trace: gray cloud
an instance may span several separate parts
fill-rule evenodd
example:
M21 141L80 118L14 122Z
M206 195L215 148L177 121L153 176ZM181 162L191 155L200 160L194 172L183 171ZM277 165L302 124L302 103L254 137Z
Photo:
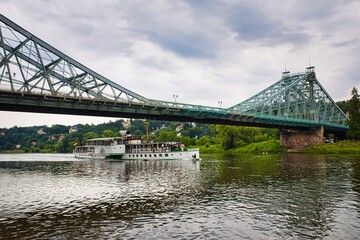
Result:
M353 39L343 40L345 41L340 41L336 42L331 45L333 47L352 47L356 46L360 44L360 39L358 38L351 38Z
M236 2L228 1L211 1L210 3L202 1L189 1L190 4L196 9L200 16L217 16L218 18L224 25L237 34L237 38L241 41L245 41L263 45L272 45L291 44L295 45L308 43L311 39L311 36L305 32L301 25L292 25L285 21L281 21L277 16L282 14L281 11L273 14L269 12L257 1L240 1Z
M260 44L271 45L291 44L296 45L300 45L308 43L310 40L310 36L305 33L297 32L292 29L281 25L283 23L264 19L264 16L262 16L258 13L254 14L249 14L245 9L244 14L232 15L228 22L229 26L236 32L239 39L250 42L255 42Z

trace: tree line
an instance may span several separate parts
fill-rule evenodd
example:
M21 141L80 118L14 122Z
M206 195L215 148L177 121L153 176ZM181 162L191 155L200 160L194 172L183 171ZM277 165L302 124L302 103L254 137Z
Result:
M116 121L97 125L79 124L75 126L55 125L51 126L15 127L7 129L0 129L0 152L9 151L31 153L71 153L75 144L84 145L88 139L119 136L119 131L124 130L130 131L132 135L142 136L142 139L147 141L162 142L174 141L181 142L187 146L200 146L219 145L226 149L232 148L245 143L256 142L272 139L277 139L279 135L279 131L274 129L270 129L250 127L243 127L207 124L200 124L160 121L131 120L131 127L125 128L123 125L124 120L121 119ZM69 128L75 128L76 130L69 134Z

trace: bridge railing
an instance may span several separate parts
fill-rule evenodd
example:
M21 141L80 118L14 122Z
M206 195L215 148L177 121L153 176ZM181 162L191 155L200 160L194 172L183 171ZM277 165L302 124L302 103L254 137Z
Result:
M322 126L331 128L344 129L348 129L348 126L347 126L343 124L336 123L320 120L303 119L280 116L276 116L263 114L255 114L256 119L263 119L267 121L294 123L294 124L306 126L311 127L317 127Z
M149 99L149 103L155 105L163 107L178 109L188 110L195 111L210 112L214 112L218 113L227 114L228 113L227 109L223 108L213 107L209 106L197 105L191 104L187 104L179 102L164 101L160 100Z

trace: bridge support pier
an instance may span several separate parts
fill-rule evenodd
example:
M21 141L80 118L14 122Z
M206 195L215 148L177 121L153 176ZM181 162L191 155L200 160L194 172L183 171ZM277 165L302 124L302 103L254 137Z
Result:
M280 135L280 145L283 146L289 147L291 148L300 149L306 146L310 146L319 145L324 143L324 129L322 125L321 127L307 130L281 130Z

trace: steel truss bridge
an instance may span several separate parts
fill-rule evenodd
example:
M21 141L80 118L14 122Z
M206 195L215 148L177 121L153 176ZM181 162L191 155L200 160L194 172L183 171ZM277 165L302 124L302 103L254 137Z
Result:
M345 132L348 128L345 123L349 120L318 81L313 67L308 67L305 72L293 74L285 71L280 80L254 96L230 108L222 108L156 100L144 97L120 85L93 71L45 42L0 14L0 110L7 111L13 111L47 113L134 118L209 123L291 129L309 129L323 126L325 131L336 132Z

